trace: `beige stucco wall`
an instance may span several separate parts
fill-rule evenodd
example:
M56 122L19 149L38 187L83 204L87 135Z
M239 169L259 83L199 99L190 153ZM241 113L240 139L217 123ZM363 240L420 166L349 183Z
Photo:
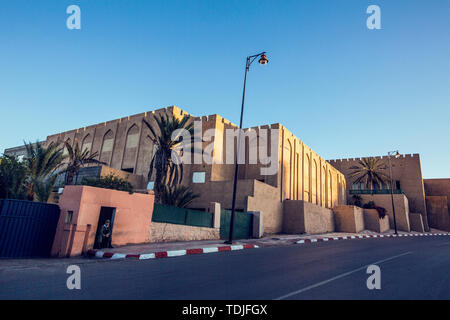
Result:
M430 226L438 229L450 231L450 179L424 179L426 198L427 207L428 213L428 218L430 221Z
M300 200L285 200L283 206L283 213L284 217L283 224L283 233L303 233L314 234L332 232L335 230L335 226L333 212L329 209L307 202Z
M390 227L389 222L389 218L387 215L382 219L379 218L378 210L374 209L363 209L363 213L365 229L381 233L389 231Z
M409 214L410 226L412 231L423 232L425 231L422 218L422 215L418 213L411 213Z
M442 230L450 231L450 215L448 205L447 206L448 200L448 196L427 196L426 199L428 215L429 223L431 227Z
M392 179L395 181L400 181L400 187L408 200L408 206L412 212L416 212L422 214L425 228L428 230L427 214L425 199L424 182L422 175L420 158L419 154L405 154L398 158L391 157L392 167ZM354 181L357 177L351 178L350 174L353 170L349 168L356 165L361 158L351 158L349 159L328 160L328 162L345 175L347 180L348 190L351 190ZM389 176L388 161L388 156L378 156L374 158L381 159L387 167L385 174Z
M332 209L334 214L336 231L341 232L350 232L355 233L363 231L365 227L364 224L363 209L359 207L350 205L341 205L335 207Z
M397 229L403 231L411 231L409 219L409 204L408 200L405 195L401 194L394 194L394 203L396 215ZM374 201L376 205L385 208L389 217L390 224L391 228L394 228L393 214L392 205L391 194L375 194L373 195L361 195L362 201L363 203L367 203L371 201Z
M190 226L165 223L160 223L152 222L149 234L149 242L159 242L182 241L205 240L211 240L220 239L220 228L211 228Z

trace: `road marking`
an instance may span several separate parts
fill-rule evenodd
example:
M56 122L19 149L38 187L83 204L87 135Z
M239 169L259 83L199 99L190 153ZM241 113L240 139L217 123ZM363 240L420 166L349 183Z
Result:
M440 246L449 245L450 243L450 242L443 242L445 243L438 244L435 246Z
M274 299L275 300L282 300L289 297L293 296L306 291L323 285L357 272L365 269L370 265L375 265L395 259L412 253L411 251L394 256L381 260L368 264L364 266L345 273L339 275L323 281L317 283L301 289L287 294Z

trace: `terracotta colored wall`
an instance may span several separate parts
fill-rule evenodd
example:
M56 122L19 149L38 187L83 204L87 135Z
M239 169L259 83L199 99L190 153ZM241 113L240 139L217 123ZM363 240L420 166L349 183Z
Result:
M94 244L98 221L101 207L111 207L116 208L112 237L112 245L120 245L142 243L149 241L149 232L153 210L154 198L153 194L143 194L135 193L130 195L129 193L120 191L84 186L66 186L62 195L60 196L59 205L61 209L61 214L52 250L52 254L61 256L81 254L82 246L85 236L82 232L75 232L72 249L68 252L70 237L69 225L65 224L65 219L68 211L73 211L73 215L71 225L76 225L77 229L86 228L87 224L91 226L90 232L86 239L86 245L87 249L92 248Z

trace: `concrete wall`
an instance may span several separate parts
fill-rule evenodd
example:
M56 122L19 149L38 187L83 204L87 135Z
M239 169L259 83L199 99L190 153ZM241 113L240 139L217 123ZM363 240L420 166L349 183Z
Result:
M211 240L220 239L220 228L211 228L190 226L173 224L165 223L160 223L152 222L149 234L149 242L161 242L182 241L205 240Z
M245 202L245 211L250 211L261 212L263 216L264 233L277 233L282 231L283 225L283 204L279 200L279 193L278 189L257 180L253 180L253 193L248 195Z
M363 213L365 229L381 233L389 231L390 227L389 222L389 218L390 217L386 216L382 219L380 219L378 212L376 209L363 209Z
M405 195L401 194L394 194L394 203L396 215L397 229L403 231L410 231L409 213L410 213L409 209L408 200ZM385 208L387 211L387 215L389 216L390 226L394 228L392 205L391 194L375 194L373 195L361 195L363 204L372 201L374 201L376 205Z
M422 177L421 164L419 154L406 154L397 159L392 157L392 179L395 181L400 181L400 187L408 200L408 205L411 211L422 214L425 228L428 230L427 214L425 200L424 181ZM348 159L328 160L328 162L345 175L347 180L348 190L351 190L355 177L351 178L350 174L353 170L349 168L358 164L358 162L362 158L352 158ZM381 159L386 166L388 166L388 156L379 157L379 156L374 158ZM385 173L389 176L389 169L387 168Z
M447 205L448 201L448 196L427 196L426 199L428 215L429 223L431 227L441 230L450 231L450 216L449 209Z
M364 224L363 210L362 208L350 205L341 205L333 208L333 210L335 221L335 225L336 231L341 232L350 232L355 233L363 231L365 227Z
M410 213L409 217L410 219L410 223L411 229L412 231L423 232L421 233L425 232L424 226L423 224L422 215L417 213Z
M450 179L424 179L428 217L430 226L437 229L450 231Z
M66 186L62 194L59 199L59 205L61 209L61 213L52 250L52 255L63 256L69 256L82 254L83 249L93 248L101 207L109 207L116 208L112 236L112 245L120 245L142 243L149 241L149 232L153 210L154 202L154 196L150 194L130 194L127 192L84 186ZM82 229L87 230L87 226L91 226L88 234L84 234L75 232L76 237L73 241L73 246L67 246L70 239L69 233L73 230L75 224L78 230ZM73 215L70 223L66 224L65 221L68 211L72 211ZM84 247L81 245L85 243Z
M331 210L311 203L300 200L285 200L283 207L283 233L303 233L314 234L332 232L335 230L334 217Z

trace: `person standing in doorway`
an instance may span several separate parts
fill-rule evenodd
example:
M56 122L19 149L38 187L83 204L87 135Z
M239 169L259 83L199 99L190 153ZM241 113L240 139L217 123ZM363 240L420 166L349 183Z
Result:
M100 237L99 241L101 249L102 248L113 248L111 244L111 234L112 230L111 229L110 220L106 220L104 224L101 228L100 233Z

